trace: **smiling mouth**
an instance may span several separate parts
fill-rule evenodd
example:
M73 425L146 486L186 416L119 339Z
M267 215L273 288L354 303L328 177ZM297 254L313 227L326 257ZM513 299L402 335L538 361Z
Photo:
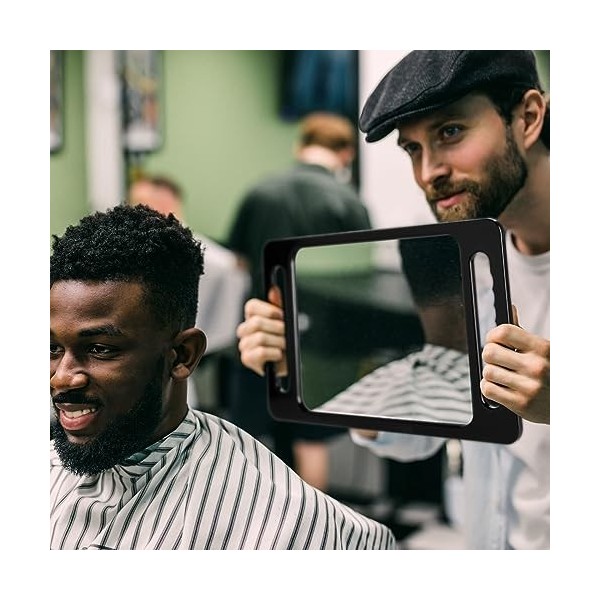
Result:
M74 419L82 416L88 414L95 412L99 409L95 408L85 408L79 410L71 411L63 410L62 412L64 413L66 417L70 419Z
M430 201L431 204L442 209L449 208L457 204L461 203L465 194L465 190L458 190L446 195L433 198Z
M65 430L72 432L82 432L89 428L97 418L99 407L95 406L79 406L72 404L62 404L58 403L55 405L58 410L60 423Z

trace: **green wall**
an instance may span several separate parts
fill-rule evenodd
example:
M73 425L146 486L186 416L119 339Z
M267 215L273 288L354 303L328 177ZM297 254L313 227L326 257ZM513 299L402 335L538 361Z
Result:
M246 188L265 175L290 164L297 123L284 122L277 114L278 105L280 57L279 51L163 51L164 86L163 90L164 142L158 150L144 158L141 165L147 171L171 176L181 184L184 194L186 222L194 230L222 241L226 236L242 195ZM59 232L88 212L84 136L83 53L79 51L66 51L65 79L66 142L62 151L51 156L51 232Z
M292 158L292 147L296 132L295 123L284 122L277 115L280 56L277 51L165 51L164 56L165 84L165 135L163 149L149 156L144 165L147 170L171 175L181 183L185 192L185 217L191 228L219 240L226 236L238 204L246 188L266 174L289 164Z
M84 121L83 66L83 53L79 51L63 51L64 63L64 137L61 149L50 155L50 195L51 199L50 222L51 233L61 234L68 224L75 222L88 213L86 169L85 156Z
M544 91L548 93L550 92L550 50L537 50L533 52L535 52L538 71L543 88L544 86Z

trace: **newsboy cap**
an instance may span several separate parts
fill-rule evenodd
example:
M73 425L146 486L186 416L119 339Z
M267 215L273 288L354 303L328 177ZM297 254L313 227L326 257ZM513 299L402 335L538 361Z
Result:
M381 139L390 133L398 123L434 110L457 100L472 91L496 84L518 87L541 89L533 51L449 50L417 50L408 54L386 74L366 101L359 120L359 127L366 135L366 142L373 142Z

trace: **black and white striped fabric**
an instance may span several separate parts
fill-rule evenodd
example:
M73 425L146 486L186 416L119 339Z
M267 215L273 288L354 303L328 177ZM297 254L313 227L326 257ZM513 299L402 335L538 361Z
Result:
M319 407L317 411L378 416L420 421L466 424L472 420L472 403L468 356L455 350L425 343L421 349L401 359L393 361L373 371Z
M395 549L395 540L390 530L381 524L369 519L305 483L266 447L235 425L211 415L190 409L186 417L177 429L165 438L121 464L94 476L76 476L63 467L51 443L50 465L51 549Z

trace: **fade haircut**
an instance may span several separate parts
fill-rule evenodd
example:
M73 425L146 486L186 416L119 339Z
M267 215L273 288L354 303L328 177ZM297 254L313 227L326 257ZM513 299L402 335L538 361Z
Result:
M136 206L120 206L84 217L78 224L67 227L62 237L54 235L50 263L50 286L59 281L69 280L106 282L110 281L137 282L144 286L146 299L151 310L161 325L170 327L177 331L195 326L199 279L203 272L203 249L190 230L182 225L173 215L165 216L143 205Z

